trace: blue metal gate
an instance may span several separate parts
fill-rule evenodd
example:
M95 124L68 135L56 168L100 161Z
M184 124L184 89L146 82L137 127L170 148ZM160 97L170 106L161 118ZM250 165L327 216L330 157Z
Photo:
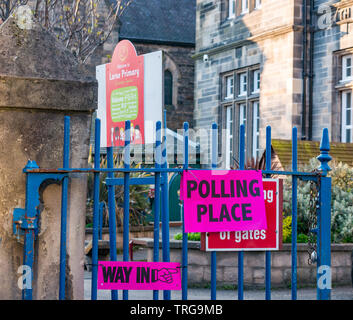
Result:
M107 168L100 168L100 119L95 120L95 141L94 168L70 168L69 164L70 146L70 117L65 117L63 164L63 168L55 169L40 169L35 162L29 161L24 170L26 177L26 209L14 209L14 233L20 236L24 235L24 253L23 264L32 268L34 253L34 242L38 234L39 204L39 189L44 181L62 181L61 233L60 264L59 299L65 299L66 239L68 180L71 173L94 174L94 195L92 253L92 266L91 299L96 300L97 296L98 248L100 217L100 201L99 197L100 181L100 174L107 173L106 183L108 190L109 227L110 239L110 261L117 261L115 206L115 185L124 185L123 250L123 261L129 261L129 186L139 184L155 184L154 238L153 261L159 261L159 223L161 215L162 227L162 261L170 262L169 238L168 173L181 173L189 167L189 131L188 124L184 123L184 151L182 168L168 168L167 161L167 149L165 131L162 138L162 127L160 122L156 123L155 164L153 168L130 168L130 121L125 122L124 168L114 168L113 159L113 148L107 148ZM330 148L329 143L328 130L324 128L318 160L322 163L316 172L299 172L297 162L297 128L292 129L292 171L277 171L271 170L271 152L266 152L266 168L263 172L264 178L273 175L284 175L292 177L292 252L291 285L292 299L297 299L297 196L298 180L313 181L318 187L317 228L309 231L317 234L317 276L319 280L322 265L330 269L331 263L331 256L330 247L331 243L330 232L331 206L331 178L326 176L330 168L327 163L331 160L329 153ZM182 300L188 300L188 243L187 234L183 231L182 244ZM244 251L238 253L238 299L242 300L244 296ZM210 299L214 301L217 297L216 287L217 283L216 269L217 265L217 252L211 252L211 280ZM266 299L271 300L271 252L266 250L265 263L265 275ZM217 124L212 125L212 169L217 169L218 141L218 131ZM245 165L245 129L243 124L240 128L239 169L244 171ZM330 285L323 288L317 286L317 299L330 299L331 292ZM266 127L266 151L271 150L271 127ZM149 172L154 177L138 178L129 177L134 172ZM23 288L23 299L32 299L32 289ZM166 301L171 299L171 291L163 291L163 297ZM117 290L112 290L110 299L115 300L119 299ZM127 300L130 292L123 290L122 300ZM158 300L158 291L152 291L153 299ZM123 178L114 178L117 172L123 173Z

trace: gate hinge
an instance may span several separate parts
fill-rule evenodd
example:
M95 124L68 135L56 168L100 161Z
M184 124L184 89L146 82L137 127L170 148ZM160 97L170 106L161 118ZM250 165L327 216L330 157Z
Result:
M38 231L38 222L37 217L35 218L26 218L26 213L25 209L19 208L15 208L13 212L13 233L16 237L18 241L20 241L20 237L24 235L25 234L25 230L27 230L31 229L35 231L35 235L37 235Z

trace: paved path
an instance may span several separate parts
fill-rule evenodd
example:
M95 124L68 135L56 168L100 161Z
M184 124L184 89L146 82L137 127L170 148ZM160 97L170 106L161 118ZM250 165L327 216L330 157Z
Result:
M353 300L353 288L350 286L346 287L332 288L332 300ZM198 289L190 288L188 291L188 300L210 300L210 289ZM316 288L306 288L304 289L298 289L298 300L316 300ZM291 300L291 289L272 289L272 300ZM129 291L129 300L152 300L152 291L135 291ZM265 300L265 290L246 290L244 293L244 300ZM217 290L217 299L222 300L237 300L237 291L231 290ZM91 281L91 273L86 271L85 272L85 281L84 285L85 295L85 299L90 299ZM141 248L136 248L133 255L134 261L141 261L146 260L146 250ZM100 290L98 292L98 300L110 300L111 296L110 291ZM171 295L173 300L181 300L181 291L172 291ZM160 291L160 299L163 300L163 293ZM119 290L119 298L122 298L122 292ZM118 260L122 260L122 255L118 255ZM173 233L179 232L176 227Z
M339 287L332 289L332 300L353 300L353 287ZM210 289L190 289L188 291L188 300L210 300ZM272 300L291 300L291 293L290 289L272 289ZM129 300L152 300L152 291L138 291L129 291ZM265 300L265 290L246 290L244 293L244 300ZM298 300L316 300L316 289L312 288L307 289L298 289ZM217 300L237 300L237 291L229 290L217 290ZM90 300L91 280L91 273L85 271L85 280L84 284L85 294L85 299ZM102 290L98 290L98 300L110 300L111 296L110 291ZM181 291L172 291L172 300L181 300ZM122 296L122 291L118 292L120 300ZM160 299L163 299L163 295L160 291Z

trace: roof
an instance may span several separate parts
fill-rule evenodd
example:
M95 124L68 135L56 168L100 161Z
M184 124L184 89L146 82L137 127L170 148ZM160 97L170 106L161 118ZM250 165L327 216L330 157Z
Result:
M330 142L330 149L329 153L333 159L338 162L342 162L347 164L351 166L353 165L353 143L346 143ZM298 140L297 144L298 148L298 165L304 165L308 164L310 159L319 156L320 152L320 141L304 141ZM278 157L281 163L283 168L290 168L292 161L292 141L290 140L272 139L272 146L273 150Z
M196 3L196 0L133 0L129 6L125 10L120 19L121 25L119 36L120 39L128 39L132 41L141 41L162 43L191 45L195 44Z

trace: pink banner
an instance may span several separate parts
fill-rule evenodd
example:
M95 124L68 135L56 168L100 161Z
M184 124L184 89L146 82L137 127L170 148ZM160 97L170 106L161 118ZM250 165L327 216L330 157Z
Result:
M261 171L249 170L244 171L238 170L187 170L183 172L180 189L180 197L184 202L185 232L210 232L233 231L256 230L267 230L265 206Z
M150 262L129 262L107 261L99 261L98 274L98 289L103 290L181 290L181 280L180 263Z

